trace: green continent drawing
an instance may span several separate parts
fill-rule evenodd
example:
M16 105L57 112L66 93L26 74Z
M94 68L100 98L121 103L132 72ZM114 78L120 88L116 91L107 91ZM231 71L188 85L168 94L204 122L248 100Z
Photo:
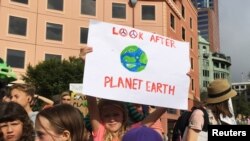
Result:
M145 69L146 66L148 61L147 57L145 52L135 45L131 45L127 47L121 52L120 59L123 66L130 71L135 72L139 72Z

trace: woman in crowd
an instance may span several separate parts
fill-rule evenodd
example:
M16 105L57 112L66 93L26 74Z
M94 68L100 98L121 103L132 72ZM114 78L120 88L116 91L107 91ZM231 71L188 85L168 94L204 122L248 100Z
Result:
M228 81L224 79L218 79L213 81L207 86L208 95L207 99L205 101L205 107L209 117L209 124L214 125L222 125L222 124L226 125L235 124L233 114L230 110L229 103L229 99L237 95L236 91L232 89ZM204 116L203 112L199 109L196 109L192 114L189 120L189 124L184 133L184 135L182 141L198 141L203 139L207 140L207 133L204 133L202 130L204 123ZM228 120L223 120L226 119Z
M16 103L12 102L3 102L1 103L0 104L0 141L34 141L35 137L35 133L32 122L29 117L27 113L24 108L20 105Z
M47 108L39 112L36 118L35 126L36 134L37 134L36 141L83 141L84 139L84 129L83 118L79 110L72 106L73 105L65 104L61 104L48 108Z

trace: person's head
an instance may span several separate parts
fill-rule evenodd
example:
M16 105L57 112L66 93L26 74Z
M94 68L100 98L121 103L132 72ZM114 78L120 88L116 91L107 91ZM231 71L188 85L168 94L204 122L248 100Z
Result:
M65 91L61 93L60 99L60 103L63 104L71 104L71 92L69 91Z
M1 101L4 102L10 102L11 101L11 97L9 93L9 87L2 87L4 88L0 88L0 100L1 98L0 103Z
M35 92L35 88L33 86L26 84L15 84L11 86L10 89L11 101L15 102L19 104L25 108L30 107L30 105L33 99Z
M81 114L80 111L71 105L67 104L60 104L54 106L50 108L45 109L39 112L36 118L35 125L35 129L37 134L36 141L54 141L58 140L63 141L69 141L67 140L74 141L81 141L83 140L84 128L83 119Z
M228 103L229 99L237 95L237 92L231 88L230 84L229 83L226 79L219 79L212 81L208 86L207 88L208 92L208 96L206 100L206 103L212 111L217 117L221 114L225 117L226 116L232 117L232 114L229 109L229 105Z
M125 134L122 139L122 141L163 141L163 139L160 134L153 129L145 126L141 126L141 127L131 129L125 133Z
M20 105L14 102L2 102L4 103L0 103L0 131L2 134L2 136L0 136L0 140L7 141L34 141L35 137L35 133L32 122L29 117L27 113L24 108Z
M121 137L124 133L126 129L127 121L128 117L127 110L124 104L124 103L117 101L101 99L99 102L98 106L100 114L101 119L105 127L106 131L105 139L106 138L112 138L111 135L112 133L117 132L118 132Z

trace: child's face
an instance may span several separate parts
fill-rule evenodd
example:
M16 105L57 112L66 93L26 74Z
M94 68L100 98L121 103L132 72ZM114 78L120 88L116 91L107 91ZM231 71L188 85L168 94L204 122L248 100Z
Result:
M59 141L57 140L62 141L66 141L65 136L64 138L63 134L58 134L53 130L55 130L54 127L52 127L49 121L49 120L42 116L38 117L37 118L35 124L35 130L37 135L36 137L36 141L56 141L54 140ZM40 122L38 121L39 119L40 121Z
M106 106L102 108L102 111L101 118L104 124L105 128L111 132L117 132L122 126L124 120L123 117L123 112L118 108L111 105L107 106Z
M30 105L31 97L26 94L26 93L22 91L17 89L13 89L11 92L11 101L15 102L19 104L24 107L27 107L25 106Z
M3 135L4 140L9 141L14 140L12 141L16 140L19 140L21 138L23 130L23 123L19 120L15 120L13 121L0 123L0 129Z

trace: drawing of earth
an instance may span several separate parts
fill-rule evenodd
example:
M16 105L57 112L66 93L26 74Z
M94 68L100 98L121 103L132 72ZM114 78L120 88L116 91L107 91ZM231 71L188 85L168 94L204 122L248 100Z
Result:
M121 62L124 67L128 70L134 72L139 72L145 69L146 66L148 61L147 56L145 52L135 45L131 45L129 46L128 46L121 52L120 57Z

